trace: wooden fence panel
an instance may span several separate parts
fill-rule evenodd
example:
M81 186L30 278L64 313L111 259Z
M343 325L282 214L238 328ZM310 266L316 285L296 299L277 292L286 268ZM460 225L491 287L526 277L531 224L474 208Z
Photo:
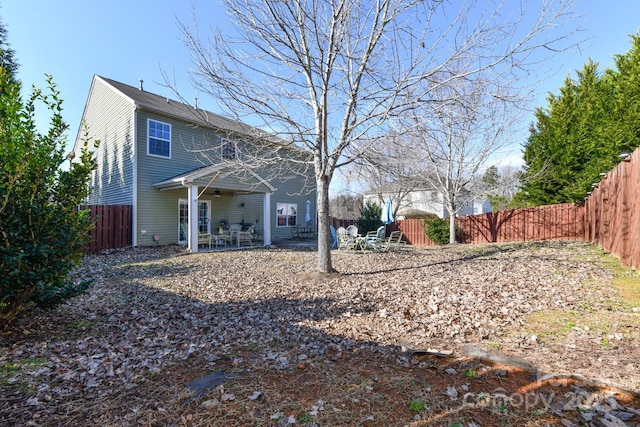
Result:
M626 207L629 215L624 232L624 235L627 240L625 247L628 254L625 258L627 260L624 265L629 265L640 270L640 164L639 153L637 149L632 156L632 166L628 172L628 178L625 182L625 198L628 204Z
M89 209L92 220L95 226L90 232L91 240L85 249L85 253L93 253L107 249L115 249L130 246L132 245L132 205L86 205L79 208L82 209Z
M620 259L623 265L640 269L640 149L636 149L632 154L628 156L613 169L607 173L594 189L585 204L586 208L585 219L585 239L600 246Z
M457 218L457 227L465 233L461 243L480 243L549 240L570 240L583 239L584 233L584 206L577 204L561 204L556 205L501 211L469 216L462 216ZM397 220L395 227L403 232L408 243L415 245L434 245L424 233L421 219Z
M434 244L426 235L423 230L423 220L419 219L411 219L407 220L399 220L389 226L389 230L393 231L398 230L403 232L403 239L412 245L423 246L433 246Z

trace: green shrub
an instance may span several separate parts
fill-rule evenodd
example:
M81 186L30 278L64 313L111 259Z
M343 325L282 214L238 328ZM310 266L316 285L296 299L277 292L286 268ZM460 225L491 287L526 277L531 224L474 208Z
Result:
M382 214L382 208L378 205L369 201L360 209L360 218L358 219L358 223L359 233L363 235L370 231L376 231L379 227L383 225L381 218Z
M88 211L79 211L78 206L88 194L88 179L95 165L86 139L80 158L65 171L60 168L65 160L66 131L68 126L62 119L62 101L50 77L48 77L48 94L34 88L29 99L23 102L20 96L20 84L7 77L6 71L0 66L0 100L3 114L0 118L0 163L2 170L0 177L0 328L4 327L24 309L34 304L49 307L87 287L86 283L75 285L67 281L68 272L76 265L88 240L91 225ZM50 128L46 134L38 133L35 123L36 104L44 104L51 114Z
M425 218L423 222L423 229L428 238L434 243L438 245L449 244L449 218L445 218L445 219L435 216L433 217ZM456 225L455 230L457 242L461 242L464 238L464 234Z

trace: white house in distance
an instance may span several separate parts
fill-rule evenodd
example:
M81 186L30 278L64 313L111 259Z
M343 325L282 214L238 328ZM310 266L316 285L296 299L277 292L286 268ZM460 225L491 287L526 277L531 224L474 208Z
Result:
M396 215L396 219L404 219L405 216L422 216L430 214L436 215L440 218L448 218L449 216L444 198L444 194L437 190L433 189L415 189L411 191L403 193L402 200L398 201L398 192L368 192L363 195L363 203L372 202L379 205L383 204L387 197L391 197ZM462 205L456 216L472 215L492 212L491 204L486 196L482 196L472 197L467 191L459 200Z

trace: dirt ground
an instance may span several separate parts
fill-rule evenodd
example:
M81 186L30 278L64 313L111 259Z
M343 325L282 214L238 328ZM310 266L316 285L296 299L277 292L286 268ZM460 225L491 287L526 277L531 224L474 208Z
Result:
M316 252L283 248L186 254L178 247L132 249L87 257L73 277L94 282L89 291L51 311L34 310L21 316L0 338L0 424L4 426L290 426L563 426L640 425L640 276L593 246L578 241L496 245L461 245L383 253L333 252L336 274L314 274Z

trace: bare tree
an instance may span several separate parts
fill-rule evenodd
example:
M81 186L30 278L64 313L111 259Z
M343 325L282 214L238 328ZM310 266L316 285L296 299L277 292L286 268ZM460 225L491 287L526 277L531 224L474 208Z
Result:
M492 73L480 72L469 74L467 70L474 67L464 59L458 63L450 70L441 70L436 77L440 81L447 81L446 85L436 87L431 93L433 102L423 104L407 113L400 129L403 135L402 141L408 141L412 149L411 155L394 161L409 164L413 178L425 187L436 189L442 194L449 217L450 228L449 241L454 244L456 240L455 225L456 214L469 202L482 194L482 186L477 182L478 172L495 153L506 145L513 142L509 137L519 117L518 103L522 95L512 87L509 80L497 81Z
M335 218L349 220L357 220L358 217L363 206L363 200L361 196L344 192L342 192L330 200L330 207L331 215Z
M238 118L248 118L256 127L273 132L289 144L307 149L311 153L308 163L313 166L317 190L317 205L319 221L318 268L321 272L332 272L329 230L329 186L337 168L350 163L367 151L376 138L389 133L391 118L430 102L434 88L448 86L437 76L451 63L467 58L476 65L455 78L468 78L480 72L493 70L495 75L528 71L542 49L564 49L569 32L562 27L571 16L572 1L543 0L538 10L528 12L520 2L470 0L457 7L440 0L222 0L233 28L229 30L218 28L208 37L201 38L196 23L192 29L181 23L195 66L192 76L196 86L215 97L222 107ZM274 162L283 152L271 146Z
M369 149L354 157L354 161L346 167L356 179L360 181L367 193L375 195L379 205L383 205L387 197L391 197L393 201L393 213L395 218L400 208L411 208L411 193L422 188L423 182L416 179L415 174L420 172L414 170L415 162L407 162L406 159L410 158L413 154L412 144L408 143L396 142L396 138L390 136L386 138L379 138L367 144Z

